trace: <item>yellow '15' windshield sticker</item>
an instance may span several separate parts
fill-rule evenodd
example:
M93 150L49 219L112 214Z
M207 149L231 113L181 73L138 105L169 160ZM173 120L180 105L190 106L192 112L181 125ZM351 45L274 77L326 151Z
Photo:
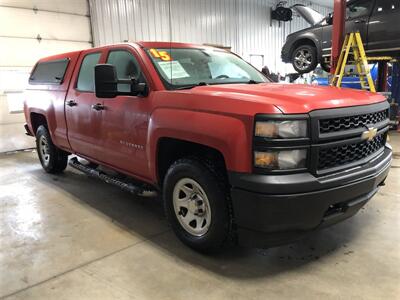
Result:
M153 48L149 50L153 57L155 58L159 58L164 61L171 61L172 59L168 52L166 51L159 51L156 49Z

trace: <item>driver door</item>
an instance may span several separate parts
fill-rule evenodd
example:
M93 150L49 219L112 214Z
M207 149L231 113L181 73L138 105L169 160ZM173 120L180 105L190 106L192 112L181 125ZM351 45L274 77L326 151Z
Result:
M103 145L102 161L121 170L123 170L141 177L147 177L149 173L146 154L146 147L150 107L149 106L151 94L147 97L124 95L119 95L114 98L102 98L104 107L101 124L101 138ZM106 63L114 65L116 69L118 79L127 79L132 77L136 78L139 82L146 82L137 58L133 49L127 47L123 48L119 47L110 49L107 55ZM126 93L130 91L130 84L118 84L118 91Z

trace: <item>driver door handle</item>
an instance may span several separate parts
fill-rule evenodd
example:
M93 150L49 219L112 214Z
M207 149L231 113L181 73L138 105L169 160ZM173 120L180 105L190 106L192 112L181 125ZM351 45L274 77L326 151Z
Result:
M77 106L77 104L74 100L70 100L66 102L67 105L71 107L76 106Z
M99 103L92 105L91 108L97 111L104 110L105 108L105 106Z

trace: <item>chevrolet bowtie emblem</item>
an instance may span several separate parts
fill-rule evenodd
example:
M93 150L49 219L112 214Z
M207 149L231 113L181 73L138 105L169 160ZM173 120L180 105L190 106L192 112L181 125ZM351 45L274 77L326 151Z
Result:
M363 132L361 136L362 139L364 140L371 141L377 134L377 128L375 128L371 127L373 128L368 128L368 130Z

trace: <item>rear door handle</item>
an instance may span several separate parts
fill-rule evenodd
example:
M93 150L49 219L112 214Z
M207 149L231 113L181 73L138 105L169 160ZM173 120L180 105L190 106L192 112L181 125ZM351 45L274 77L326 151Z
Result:
M76 106L77 106L77 104L74 100L70 100L66 102L67 105L71 107Z
M99 103L92 105L91 108L98 111L106 109L105 108L105 106Z

